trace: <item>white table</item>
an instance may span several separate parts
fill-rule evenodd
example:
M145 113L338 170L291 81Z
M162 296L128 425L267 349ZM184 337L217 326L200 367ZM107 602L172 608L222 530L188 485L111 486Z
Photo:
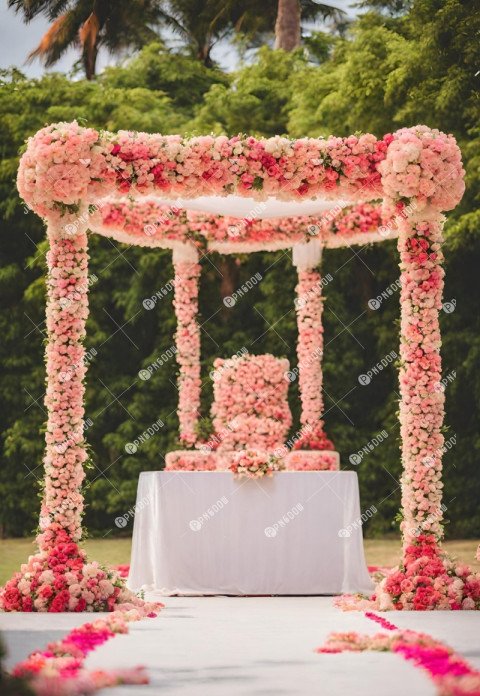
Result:
M358 483L356 472L278 472L273 477L257 480L235 479L230 472L206 472L157 471L141 473L139 481L135 514L131 566L128 584L134 591L142 588L168 594L289 595L325 595L356 592L370 593L373 588L364 559Z

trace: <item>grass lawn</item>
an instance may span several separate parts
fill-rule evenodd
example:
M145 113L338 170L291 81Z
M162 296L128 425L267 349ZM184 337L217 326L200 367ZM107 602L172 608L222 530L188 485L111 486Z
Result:
M131 538L111 538L109 539L90 539L85 541L84 546L90 559L113 565L130 563ZM20 539L0 539L0 586L13 575L35 550L33 538L24 538ZM368 565L383 566L394 566L400 558L400 541L395 539L366 539L364 543L367 561ZM476 540L455 540L444 543L446 551L454 557L480 571L480 563L474 561L477 544Z

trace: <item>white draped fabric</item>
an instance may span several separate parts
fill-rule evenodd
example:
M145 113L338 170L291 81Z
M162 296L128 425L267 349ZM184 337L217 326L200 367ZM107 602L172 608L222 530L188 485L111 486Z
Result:
M140 475L135 515L129 587L135 590L142 588L167 594L292 595L327 595L358 592L370 593L373 588L365 563L362 539L361 517L357 476L355 472L282 472L257 481L234 478L230 472L169 472L145 472Z
M292 202L279 200L269 196L264 202L251 198L234 195L223 196L205 196L192 199L155 199L161 204L189 210L242 218L260 219L282 217L309 216L319 216L326 211L333 209L340 209L347 205L360 202L358 199L350 201L339 199L330 200L322 198L314 199L304 199Z

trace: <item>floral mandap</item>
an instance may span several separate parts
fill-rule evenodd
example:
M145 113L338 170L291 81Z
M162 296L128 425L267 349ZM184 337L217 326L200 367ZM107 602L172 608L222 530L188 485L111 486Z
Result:
M237 474L270 474L282 468L302 470L339 468L339 456L324 429L322 391L322 251L335 247L376 243L397 238L401 288L400 360L399 364L403 559L401 565L382 579L371 599L345 598L344 605L388 609L480 609L480 578L467 567L457 566L442 553L442 467L444 403L441 371L439 315L444 281L442 242L443 215L460 203L464 190L461 154L454 137L422 125L377 138L372 135L302 139L211 136L187 138L129 132L101 132L72 123L51 124L30 138L18 171L18 189L26 204L45 221L49 244L47 289L46 404L48 415L38 550L0 592L0 607L6 611L112 611L124 607L148 613L153 610L127 590L119 574L87 559L81 548L84 466L88 456L84 433L85 326L88 313L88 235L99 234L132 244L173 249L180 432L183 449L167 454L167 468L193 470L229 469ZM199 438L200 386L200 332L197 320L200 259L211 251L230 254L290 248L298 274L295 303L298 327L298 364L294 369L277 357L242 355L216 362L213 413L214 433L206 441ZM294 443L284 443L290 420L286 396L292 373L299 379L302 429Z

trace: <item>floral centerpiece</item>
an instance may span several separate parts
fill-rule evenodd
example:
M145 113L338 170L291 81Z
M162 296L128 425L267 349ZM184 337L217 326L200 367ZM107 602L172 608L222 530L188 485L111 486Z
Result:
M251 355L247 353L230 359L216 359L214 363L214 402L212 406L213 425L216 433L220 434L218 451L229 451L249 447L265 450L272 450L282 445L291 425L292 418L287 399L289 382L284 378L289 369L288 359L279 359L270 354L260 355Z
M233 472L236 477L244 477L256 479L265 476L272 476L274 472L283 470L284 466L282 461L277 457L265 451L250 449L232 453L231 461L227 469Z

